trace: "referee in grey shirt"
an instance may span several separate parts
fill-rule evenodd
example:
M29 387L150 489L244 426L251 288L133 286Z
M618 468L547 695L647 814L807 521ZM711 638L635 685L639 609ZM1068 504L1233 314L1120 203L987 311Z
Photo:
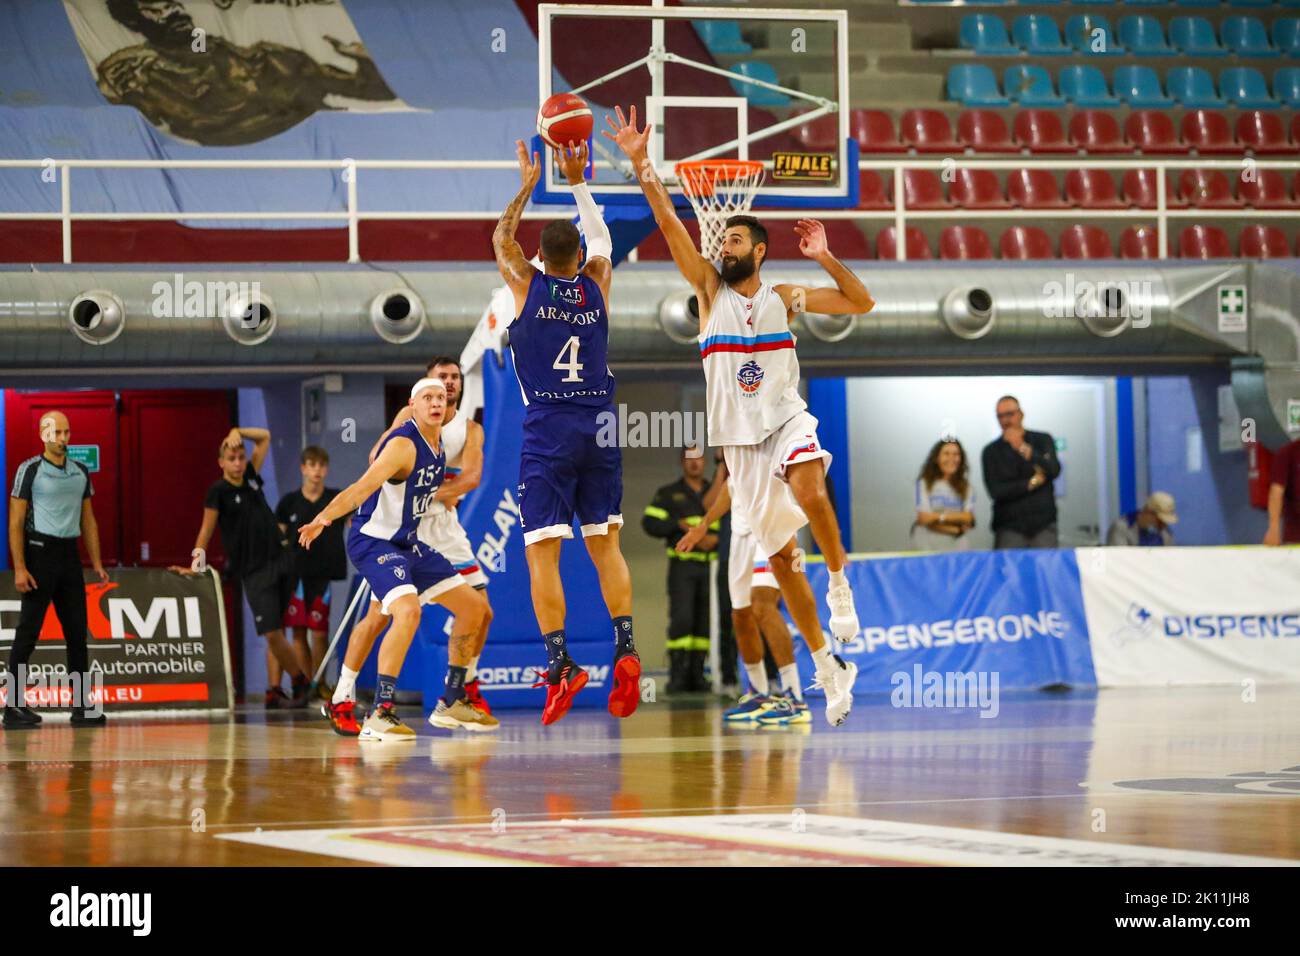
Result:
M17 469L10 505L9 541L15 574L15 586L22 595L20 617L7 667L16 682L15 697L4 710L3 725L7 730L39 726L42 718L24 704L20 688L27 686L27 667L51 602L64 633L69 675L80 675L73 685L80 697L73 700L72 722L82 727L105 724L104 715L87 716L89 681L85 584L77 541L83 534L95 573L102 583L109 579L101 563L99 535L90 500L93 493L88 471L81 463L67 461L70 426L62 412L52 411L40 416L40 433L45 452L23 462Z

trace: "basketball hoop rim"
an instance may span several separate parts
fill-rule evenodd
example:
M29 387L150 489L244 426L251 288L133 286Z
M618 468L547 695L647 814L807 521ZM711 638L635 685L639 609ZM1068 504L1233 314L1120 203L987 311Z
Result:
M756 176L760 181L764 171L764 162L755 160L707 159L682 161L675 164L674 169L684 194L689 198L693 196L703 197L712 196L714 183L721 180L734 182L749 176ZM757 188L759 180L753 184Z

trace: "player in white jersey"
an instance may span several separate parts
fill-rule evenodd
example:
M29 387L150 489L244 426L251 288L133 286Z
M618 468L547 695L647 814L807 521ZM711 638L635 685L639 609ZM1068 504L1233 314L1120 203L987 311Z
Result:
M443 381L447 392L447 417L441 433L447 464L447 477L431 507L420 522L416 533L420 542L434 549L451 563L465 584L485 592L488 579L476 561L470 541L459 522L455 508L456 502L479 484L482 471L483 426L459 413L463 381L458 360L442 355L429 363L425 374ZM354 715L356 679L376 640L391 618L382 611L378 598L372 594L367 616L350 632L344 660L331 701L320 709L339 735L354 736L360 731ZM482 696L475 669L486 640L492 614L490 606L475 639L465 683L466 701L490 716L491 710ZM372 450L371 460L389 432L411 417L408 407L402 409ZM453 729L449 723L440 720L433 725Z
M795 226L802 254L820 263L837 285L810 288L764 282L758 274L767 250L767 231L754 216L735 216L727 220L719 268L699 254L646 152L653 126L637 129L635 109L627 120L619 108L617 123L606 117L612 131L603 132L628 155L675 262L696 293L700 323L700 346L706 380L709 445L722 446L730 474L735 510L745 515L762 551L768 554L788 609L811 650L819 683L826 691L828 722L840 725L851 708L856 666L842 662L824 642L812 592L802 572L803 560L793 534L807 523L830 571L829 605L831 634L842 641L858 635L859 624L844 570L847 557L824 481L830 456L817 440L817 424L799 393L799 367L789 323L796 313L862 314L875 304L862 281L830 253L822 223L801 219Z

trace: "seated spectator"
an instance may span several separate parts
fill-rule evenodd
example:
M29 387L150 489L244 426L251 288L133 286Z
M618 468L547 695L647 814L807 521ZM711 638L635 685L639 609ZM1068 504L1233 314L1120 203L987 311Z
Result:
M974 495L968 477L969 466L963 446L956 440L941 439L931 449L917 481L916 490L916 518L912 530L912 542L919 550L936 551L967 550L970 546L965 534L974 526Z
M1109 529L1106 540L1106 546L1171 546L1175 543L1170 527L1178 522L1174 497L1168 493L1157 491L1150 495L1140 510L1125 514L1116 519Z

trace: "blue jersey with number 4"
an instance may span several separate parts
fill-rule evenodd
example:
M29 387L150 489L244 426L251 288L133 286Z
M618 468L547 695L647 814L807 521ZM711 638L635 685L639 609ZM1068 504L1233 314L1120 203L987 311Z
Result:
M581 273L571 280L536 271L532 279L522 311L510 326L509 333L515 368L526 405L563 405L604 406L612 403L615 387L614 379L608 368L608 318L604 299L597 283Z
M360 534L386 541L407 548L416 542L416 530L421 518L432 508L435 495L444 480L446 459L441 440L435 450L419 431L418 426L413 420L409 420L393 430L377 451L376 458L394 438L408 438L416 448L416 461L410 474L405 479L389 479L360 506L352 524L352 537Z

